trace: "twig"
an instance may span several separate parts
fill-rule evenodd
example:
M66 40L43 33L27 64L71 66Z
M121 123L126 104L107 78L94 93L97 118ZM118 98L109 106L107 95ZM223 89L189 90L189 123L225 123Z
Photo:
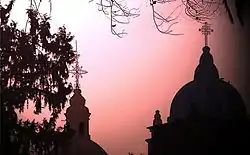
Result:
M120 38L127 34L124 29L120 31L119 31L116 29L118 24L124 25L125 24L129 24L131 19L131 18L135 18L139 16L139 10L140 9L136 8L129 9L126 4L122 4L123 1L118 2L117 0L100 0L100 2L96 4L99 6L98 10L104 13L105 16L109 19L110 19L110 24L111 32L112 34L117 36ZM94 0L90 0L91 3Z
M160 33L172 35L182 35L182 33L173 33L172 27L179 22L175 21L179 18L180 14L180 12L177 16L173 17L173 15L183 4L178 5L167 17L165 17L155 10L155 6L157 3L162 4L170 3L175 1L177 0L150 0L150 4L152 8L153 21L156 27L156 28ZM168 24L168 27L164 30L162 30L162 27L165 25L163 24Z
M219 11L221 4L223 4L222 0L182 0L183 5L185 5L185 11L186 15L195 20L202 23L206 22L207 20L211 20Z

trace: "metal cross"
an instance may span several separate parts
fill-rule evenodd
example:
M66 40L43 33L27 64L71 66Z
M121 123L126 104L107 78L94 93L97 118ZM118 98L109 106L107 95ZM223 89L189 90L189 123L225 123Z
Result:
M210 33L213 32L213 29L211 29L210 24L209 25L206 21L205 24L202 26L203 27L198 30L202 32L202 33L205 37L205 46L208 46L208 35L212 34Z
M72 77L76 76L75 77L75 89L79 89L80 87L79 79L81 76L81 79L83 74L87 74L88 73L87 71L82 69L82 66L79 66L79 60L80 54L76 54L76 60L75 65L71 71L70 69L70 73L74 74L73 75ZM77 40L76 42L76 53L77 51Z

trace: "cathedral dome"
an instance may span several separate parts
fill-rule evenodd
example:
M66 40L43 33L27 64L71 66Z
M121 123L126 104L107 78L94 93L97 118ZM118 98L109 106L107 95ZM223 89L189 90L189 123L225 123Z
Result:
M223 80L219 78L218 70L214 64L212 56L209 52L209 47L203 47L203 53L200 59L200 63L196 69L195 73L194 80L190 82L185 85L178 91L173 100L171 106L169 119L173 121L176 120L186 120L192 118L202 118L231 119L246 116L246 111L244 103L239 93L230 83Z
M75 155L107 155L106 151L96 143L94 141L90 140L85 140L79 139L79 141L74 143L71 147L71 149L70 154Z

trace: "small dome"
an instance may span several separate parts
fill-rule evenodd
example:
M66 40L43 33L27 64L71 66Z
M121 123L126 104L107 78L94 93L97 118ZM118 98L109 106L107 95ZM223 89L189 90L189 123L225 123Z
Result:
M80 140L79 138L79 142L75 142L71 147L71 149L70 154L75 155L107 155L106 151L96 143L94 141L90 140Z
M79 89L75 89L74 92L73 96L70 98L70 104L71 106L73 102L73 105L77 105L75 104L79 105L77 104L85 105L86 101L86 100L81 94L81 90Z
M81 94L81 90L79 89L75 89L74 92L73 96L70 99L70 105L67 109L65 114L66 118L66 119L70 124L71 128L78 131L79 123L88 121L90 117L91 114L89 110L85 105L86 100L85 99Z
M213 58L209 51L210 51L210 48L208 46L204 46L206 47L203 47L203 52L200 58L199 64L196 69L195 72L194 76L194 80L204 82L210 82L208 81L219 79L219 73L215 65L214 64Z

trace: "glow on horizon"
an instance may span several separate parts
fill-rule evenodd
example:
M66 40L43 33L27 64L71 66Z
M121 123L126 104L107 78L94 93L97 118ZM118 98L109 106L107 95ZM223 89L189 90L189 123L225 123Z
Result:
M80 63L89 73L85 75L81 81L81 87L83 94L87 101L86 105L90 110L91 114L90 121L90 130L91 138L98 143L111 155L121 154L125 155L129 152L134 152L137 154L147 152L147 145L145 139L149 137L149 131L145 128L152 125L153 116L156 109L160 110L164 122L166 121L172 99L179 88L189 81L193 79L193 75L201 54L201 49L204 44L204 38L198 30L201 25L185 17L180 22L176 29L177 32L184 32L185 35L177 36L162 35L156 30L152 21L151 9L145 5L141 9L141 16L133 21L130 25L125 26L128 35L124 38L120 39L110 33L109 20L102 13L98 11L95 3L89 3L81 0L52 0L52 30L56 32L56 28L65 24L68 31L72 32L78 42L78 48L81 55L80 59ZM217 22L213 20L212 25L214 31L209 38L209 44L216 64L221 76L229 80L239 89L238 77L235 77L234 72L230 67L235 67L236 55L234 51L238 48L234 43L235 39L229 33L237 29L233 27L223 27ZM11 18L15 21L17 20L20 27L24 27L27 18L25 15L25 7L29 5L28 1L17 0ZM49 113L47 109L39 116L32 114L32 105L31 108L26 110L22 116L24 118L35 118L40 121L44 116L48 117ZM48 13L48 3L44 2L42 8ZM229 21L222 18L220 22L225 23L229 25ZM62 115L59 120L60 124L64 124L60 120L66 119ZM68 80L73 82L72 77ZM138 0L135 5L139 4ZM216 41L220 40L220 44ZM226 60L223 58L227 56Z

